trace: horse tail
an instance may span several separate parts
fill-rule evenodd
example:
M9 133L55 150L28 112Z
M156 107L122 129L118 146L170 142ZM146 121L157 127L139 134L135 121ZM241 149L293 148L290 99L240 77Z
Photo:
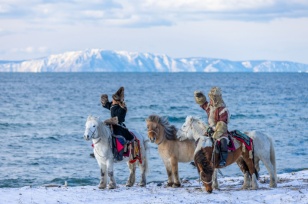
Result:
M272 138L269 138L270 142L270 159L274 169L274 173L277 180L276 168L276 164L275 151L273 142Z
M255 163L255 159L254 156L255 158L254 148L253 146L252 154L253 158L252 159L254 169L257 180L259 179L259 173L256 167ZM253 144L254 146L254 141Z

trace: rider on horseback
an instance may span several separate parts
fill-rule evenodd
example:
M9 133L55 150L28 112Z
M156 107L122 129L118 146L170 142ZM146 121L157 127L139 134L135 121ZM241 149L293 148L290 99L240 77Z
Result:
M111 125L113 126L113 133L116 135L120 135L124 137L127 141L134 139L134 136L129 132L124 123L125 121L125 117L127 112L127 108L125 103L124 100L124 87L120 87L118 91L114 94L112 96L112 102L109 102L107 94L102 94L101 97L101 103L103 107L110 110L111 114L111 118L117 117L118 121L118 124Z
M220 142L220 160L219 167L223 167L226 165L226 161L228 154L228 141L229 143L228 134L228 130L227 125L229 121L229 112L222 98L221 89L218 87L213 87L208 94L211 102L207 102L205 95L200 91L195 91L194 94L196 103L199 104L202 109L205 110L208 116L208 122L210 127L207 132L211 136L216 140Z

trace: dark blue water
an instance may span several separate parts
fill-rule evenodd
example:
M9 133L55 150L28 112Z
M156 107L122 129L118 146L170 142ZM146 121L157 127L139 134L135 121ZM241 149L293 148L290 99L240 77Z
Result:
M109 118L110 114L107 109L103 109L100 104L100 95L104 93L111 95L121 86L125 86L125 97L128 108L126 120L127 127L138 130L145 135L147 134L145 120L149 115L154 113L163 116L168 116L170 122L178 127L182 125L187 115L192 115L206 118L204 113L194 101L193 94L194 90L201 90L207 93L212 86L221 86L224 99L232 115L229 130L237 129L247 131L258 129L271 135L274 139L275 143L278 173L297 171L307 168L308 122L308 74L292 73L157 73L19 73L0 73L0 187L18 187L32 185L37 186L51 183L62 184L67 181L69 186L86 185L96 185L99 180L99 169L95 159L91 159L89 155L92 151L91 142L86 142L83 138L84 126L87 116L91 114L105 119ZM164 166L158 154L156 145L151 144L148 182L161 182L166 181L167 177ZM190 164L181 164L179 168L181 178L197 178L197 171ZM115 164L117 182L124 184L128 175L128 170L125 163ZM242 175L235 164L222 170L225 176ZM268 174L262 163L261 174ZM137 181L141 172L137 171Z

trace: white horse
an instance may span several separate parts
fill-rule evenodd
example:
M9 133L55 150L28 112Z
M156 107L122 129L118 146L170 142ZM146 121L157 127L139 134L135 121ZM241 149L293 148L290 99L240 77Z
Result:
M114 176L114 172L113 168L114 162L114 157L112 151L112 146L111 141L112 137L110 128L106 125L97 117L89 116L86 121L85 128L84 136L85 140L90 140L91 138L94 145L93 151L96 159L100 168L101 176L100 182L98 188L101 189L105 189L107 186L107 173L110 179L108 186L109 189L113 189L116 188L116 182ZM140 134L138 132L132 131L137 138L140 142L141 160L141 164L139 160L137 160L133 163L130 163L128 157L123 157L123 161L127 161L128 166L130 171L130 174L126 184L126 186L130 187L134 185L135 179L136 165L138 164L141 170L141 180L139 184L142 187L146 185L146 175L148 168L148 161L147 157L148 143L149 141Z
M253 131L249 132L245 132L249 137L253 139L254 159L254 164L257 171L260 171L259 162L261 160L267 169L269 173L270 177L270 187L277 187L277 178L276 169L275 152L273 142L271 138L267 135L259 131ZM196 142L199 138L199 141L196 148L195 153L199 151L208 142L204 135L208 127L203 121L197 118L191 116L187 116L186 121L178 131L176 136L181 140L190 139L194 139ZM249 172L244 172L244 181L243 188L248 188L250 185ZM215 170L212 178L213 184L212 183L213 188L218 188L217 178L217 174ZM242 170L244 169L240 166L241 162L239 160L238 164Z

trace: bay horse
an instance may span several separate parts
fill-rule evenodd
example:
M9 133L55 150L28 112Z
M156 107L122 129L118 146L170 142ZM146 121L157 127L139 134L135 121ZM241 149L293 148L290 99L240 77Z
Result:
M96 159L100 168L101 177L98 189L105 189L107 186L107 174L110 179L108 184L108 188L112 189L116 188L116 182L114 176L114 172L113 168L114 162L114 156L112 150L112 135L110 127L101 121L99 117L89 116L87 119L85 126L84 139L89 141L91 138L94 146L93 151ZM140 145L141 159L133 161L130 157L123 157L122 161L126 161L130 171L130 174L126 184L127 188L133 186L135 182L135 174L137 164L140 168L141 172L141 180L139 184L141 187L146 186L146 175L148 168L148 161L147 156L148 144L149 140L143 137L142 135L135 131L131 131L136 137L140 141Z
M195 141L191 140L179 141L176 136L177 130L174 125L170 125L168 119L165 117L161 117L157 115L150 115L146 120L147 128L148 132L148 136L151 142L158 145L158 150L159 154L162 159L166 169L168 178L167 186L176 188L181 186L178 170L178 162L189 162L193 161L194 157L195 145Z
M254 160L250 159L247 149L244 153L245 148L244 148L242 143L236 151L228 153L227 163L226 167L232 163L236 162L244 174L244 183L242 188L245 189L249 188L251 182L251 189L258 189L257 178L257 174L260 169L259 164L260 159L264 163L270 175L270 187L276 187L277 185L276 165L275 158L275 152L272 140L270 137L263 133L258 131L253 131L245 133L253 140L253 152ZM216 153L214 164L212 161L214 143L211 137L205 136L208 126L199 119L188 115L185 122L179 130L177 135L180 140L191 139L198 140L198 144L195 151L195 157L194 159L199 173L205 187L208 192L212 192L213 187L210 183L216 182L217 178L212 177L214 169L218 168L219 160L219 155Z

